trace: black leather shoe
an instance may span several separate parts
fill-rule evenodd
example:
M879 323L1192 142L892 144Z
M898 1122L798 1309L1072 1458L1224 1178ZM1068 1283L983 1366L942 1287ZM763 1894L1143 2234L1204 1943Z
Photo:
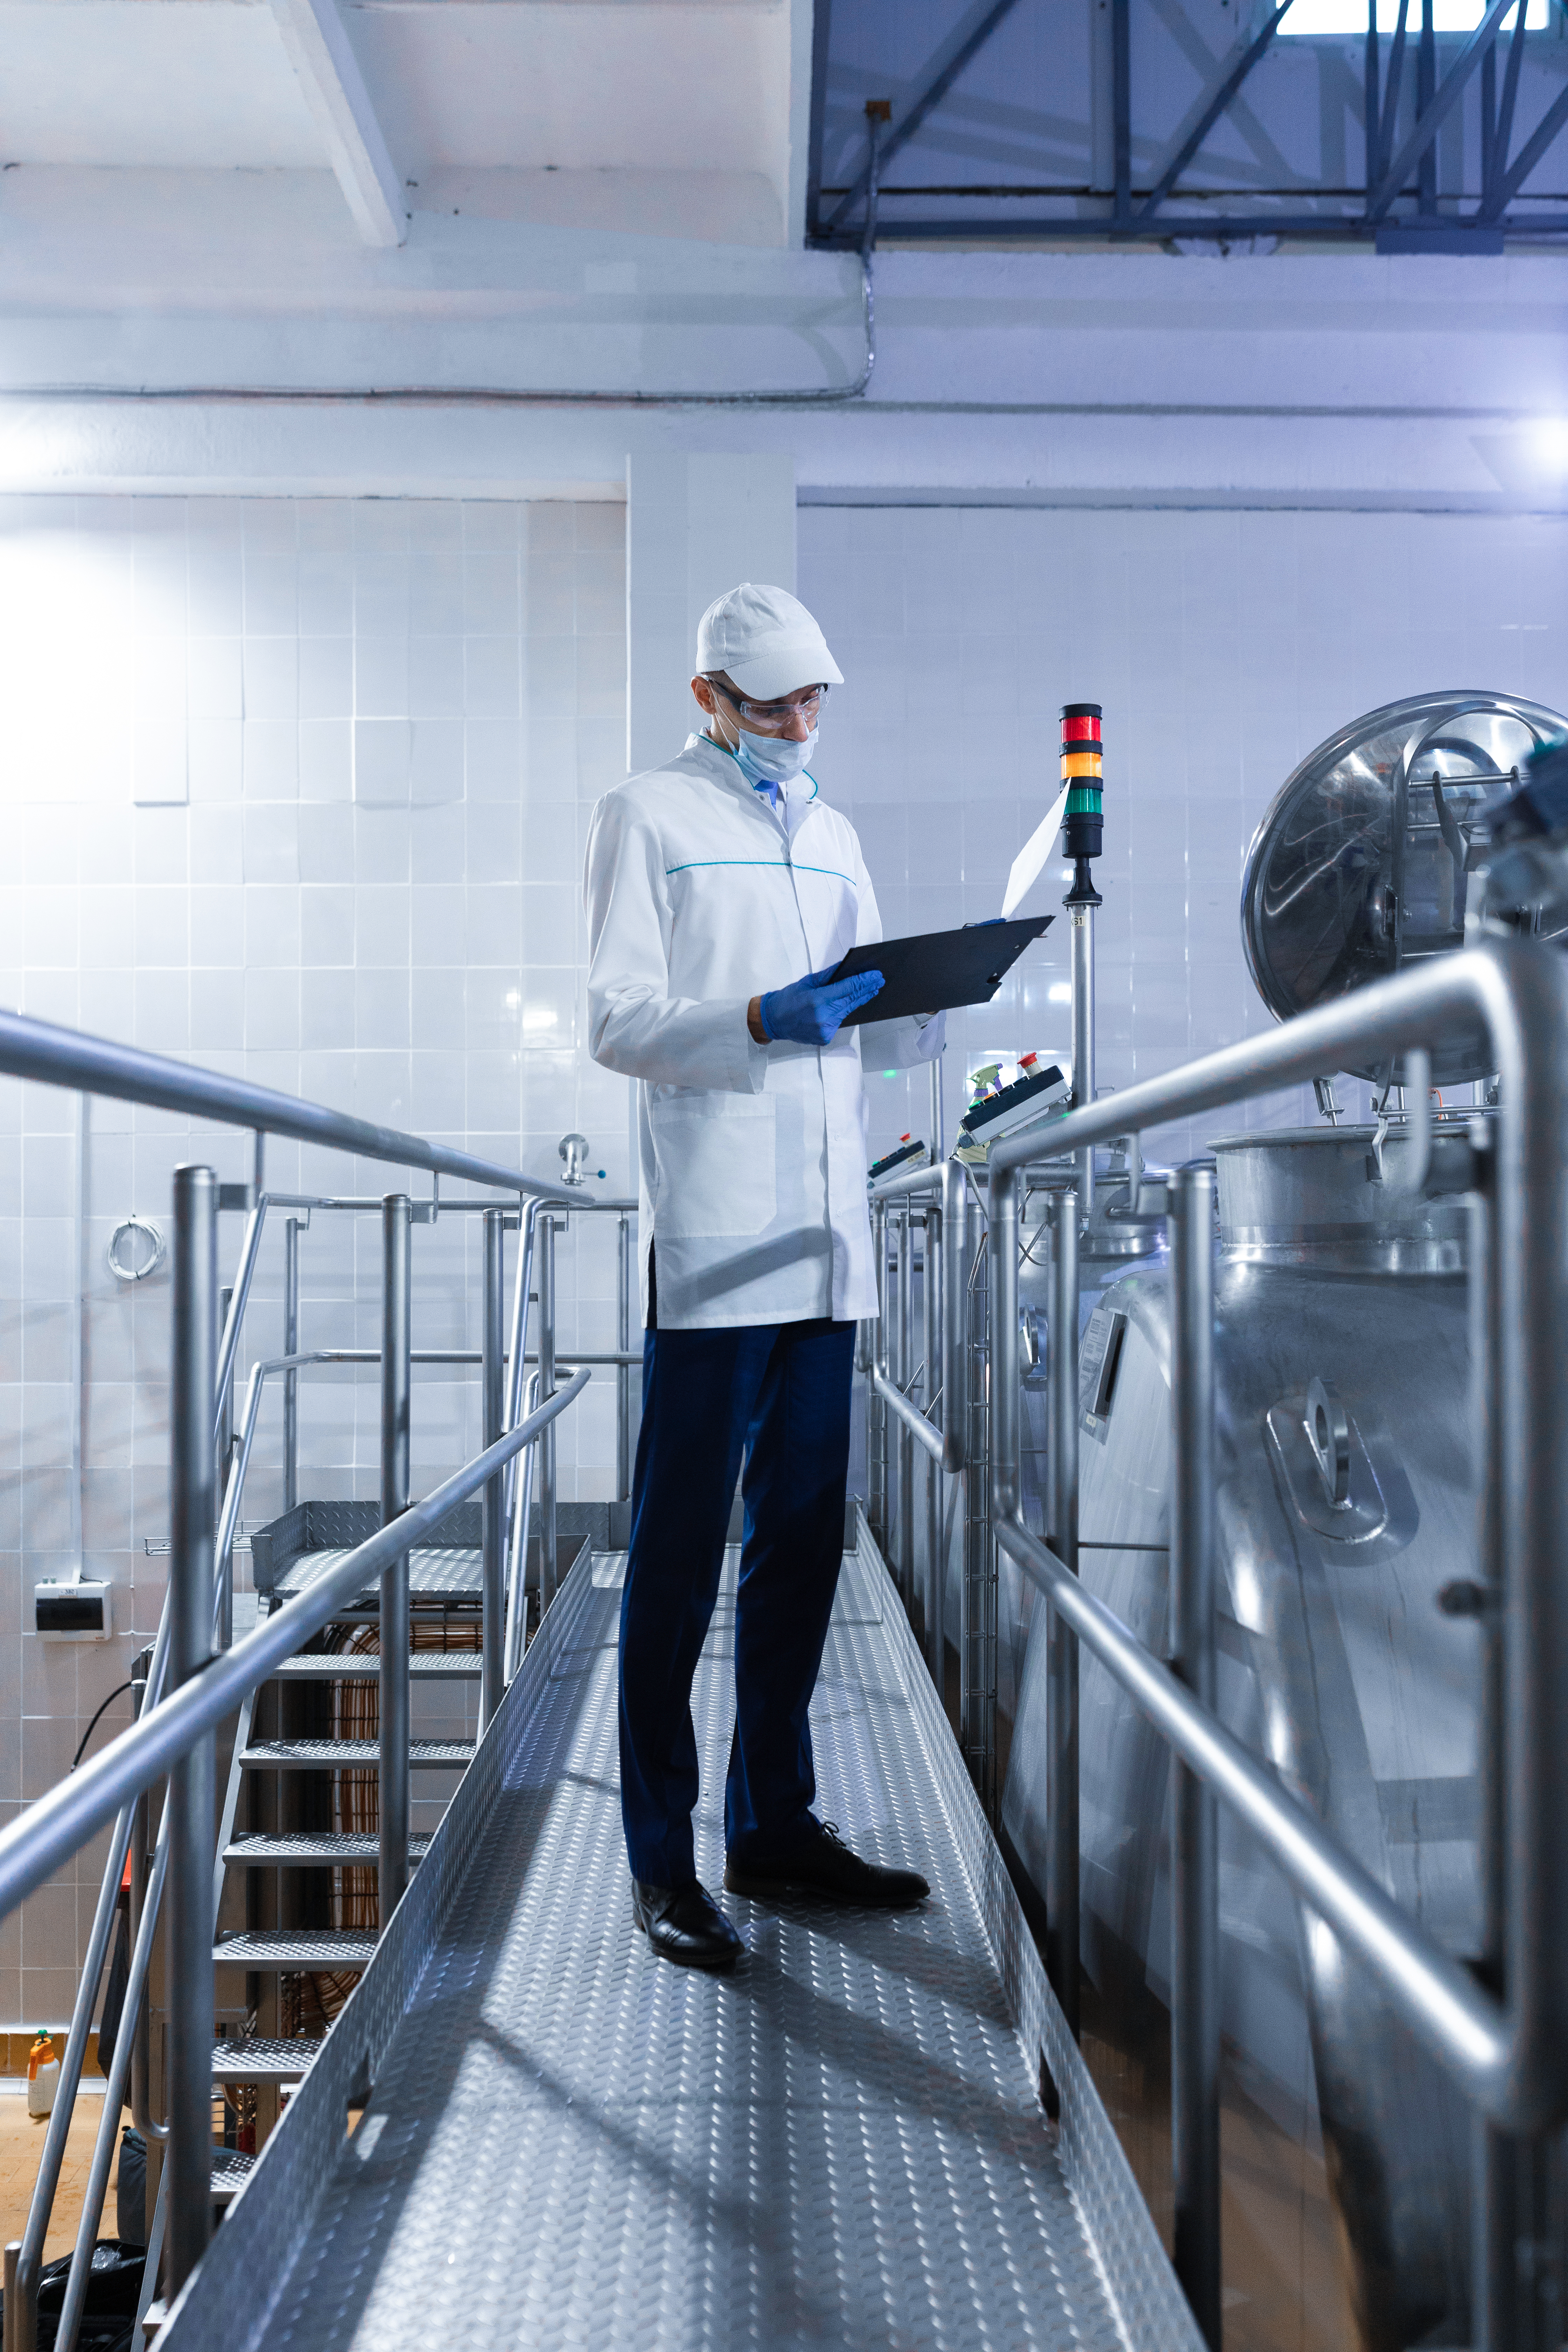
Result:
M884 1868L858 1856L844 1844L835 1824L820 1822L809 1815L784 1846L769 1856L727 1861L723 1882L726 1891L744 1896L766 1898L784 1895L806 1895L837 1905L885 1909L910 1908L930 1895L929 1883L916 1871Z
M740 1936L696 1880L679 1887L669 1888L633 1881L633 1909L636 1925L646 1933L655 1953L679 1965L712 1971L727 1971L733 1968L743 1948Z

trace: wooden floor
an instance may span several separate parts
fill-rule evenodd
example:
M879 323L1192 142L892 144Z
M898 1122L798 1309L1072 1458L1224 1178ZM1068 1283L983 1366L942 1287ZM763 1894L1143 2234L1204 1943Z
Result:
M21 2238L44 2144L47 2121L29 2117L25 2094L0 2093L0 2247ZM45 2248L45 2262L72 2251L93 2147L104 2108L102 2095L79 2095L71 2124L51 2226ZM102 2234L111 2234L114 2225L112 2172Z

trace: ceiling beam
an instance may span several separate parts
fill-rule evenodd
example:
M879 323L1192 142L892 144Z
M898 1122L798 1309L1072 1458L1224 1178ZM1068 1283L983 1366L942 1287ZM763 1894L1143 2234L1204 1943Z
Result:
M1180 175L1199 151L1202 142L1271 44L1292 0L1280 0L1275 12L1241 54L1223 68L1200 108L1198 118L1164 167L1139 211L1138 218L1145 220L1156 212L1175 185Z
M877 163L883 171L893 157L914 134L961 73L1017 4L1016 0L992 0L977 17L963 20L929 68L926 81L897 123L878 141ZM826 233L832 233L868 191L872 161L868 158L825 225Z
M1420 162L1495 37L1498 27L1518 0L1490 0L1484 16L1436 91L1426 111L1421 114L1384 172L1384 180L1366 207L1366 220L1373 226L1384 219L1401 191L1411 169ZM1391 124L1396 92L1391 89L1385 100Z
M302 90L324 142L330 163L364 242L384 247L400 246L406 239L408 220L400 181L335 0L271 0L273 13Z

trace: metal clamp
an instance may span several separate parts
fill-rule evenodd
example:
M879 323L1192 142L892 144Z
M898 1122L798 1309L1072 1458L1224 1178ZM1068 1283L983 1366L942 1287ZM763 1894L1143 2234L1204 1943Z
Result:
M107 1268L117 1280L130 1285L147 1280L160 1270L167 1257L167 1241L156 1222L133 1214L117 1223L105 1253ZM122 1261L118 1253L122 1237L135 1234L144 1235L151 1245L152 1255L146 1263L139 1266Z

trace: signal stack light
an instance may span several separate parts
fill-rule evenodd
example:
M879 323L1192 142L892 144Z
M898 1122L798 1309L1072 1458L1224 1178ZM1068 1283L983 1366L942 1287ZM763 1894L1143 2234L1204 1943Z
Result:
M1101 854L1103 831L1101 705L1078 701L1062 706L1061 782L1068 788L1062 831L1064 850L1074 865L1072 887L1062 902L1069 912L1072 965L1073 1108L1090 1106L1095 1098L1095 912L1102 902L1089 877L1089 861ZM1079 1217L1086 1222L1093 1212L1095 1173L1093 1147L1083 1147L1075 1154Z
M1098 906L1101 901L1089 875L1089 861L1102 854L1102 782L1101 705L1079 701L1061 708L1060 781L1068 787L1063 830L1064 849L1074 863L1073 887L1064 900L1066 907Z

